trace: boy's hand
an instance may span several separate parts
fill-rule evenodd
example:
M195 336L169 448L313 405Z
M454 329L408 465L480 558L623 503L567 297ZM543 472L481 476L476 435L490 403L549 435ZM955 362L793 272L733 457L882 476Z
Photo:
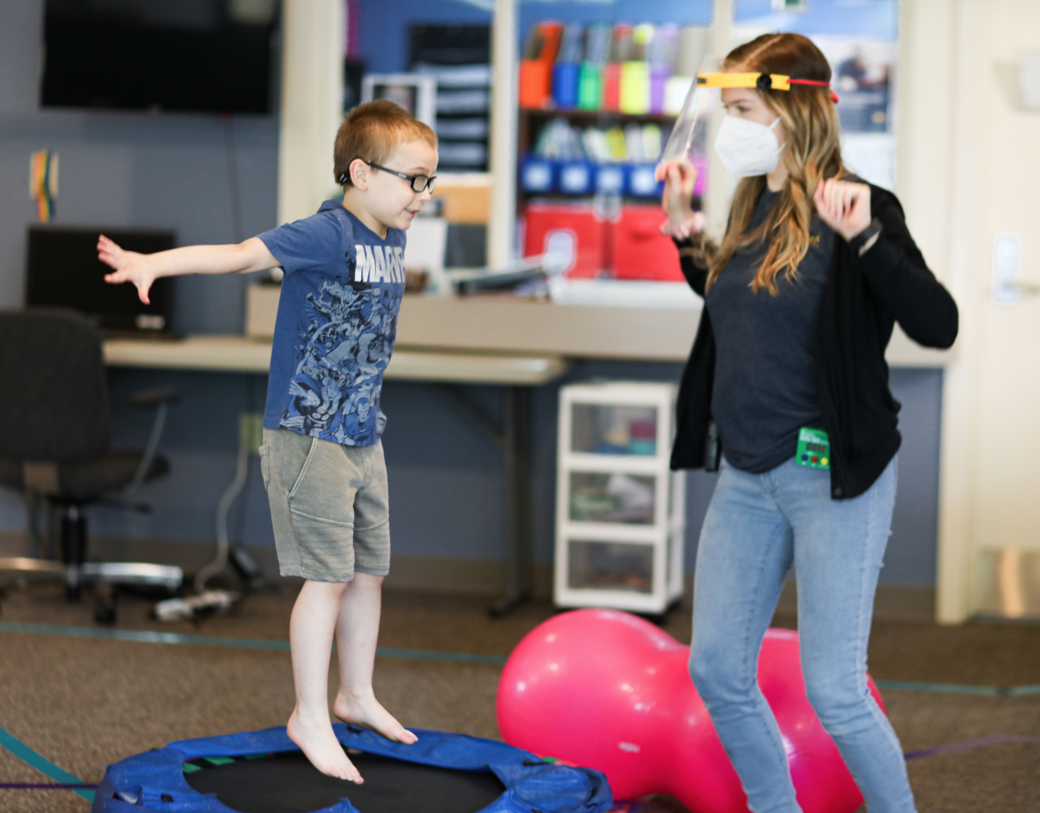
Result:
M115 272L105 275L105 281L114 284L130 282L136 286L141 301L146 304L151 304L148 295L151 286L157 276L156 269L152 267L154 262L149 261L149 256L125 250L104 235L100 235L97 248L99 260L113 268Z
M819 183L813 199L821 220L848 242L869 226L871 221L871 203L870 187L865 184L829 179Z

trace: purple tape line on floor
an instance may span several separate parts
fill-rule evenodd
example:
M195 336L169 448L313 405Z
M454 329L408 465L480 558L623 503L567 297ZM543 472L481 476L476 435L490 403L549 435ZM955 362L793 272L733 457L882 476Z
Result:
M82 789L96 789L97 785L84 783L0 783L0 790L59 790Z
M918 751L906 753L904 758L908 760L956 752L996 744L1010 742L1040 744L1040 737L1036 736L998 734L976 739L943 745Z

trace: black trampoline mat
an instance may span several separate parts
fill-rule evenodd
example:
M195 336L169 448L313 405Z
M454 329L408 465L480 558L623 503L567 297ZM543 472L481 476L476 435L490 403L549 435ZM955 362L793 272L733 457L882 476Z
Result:
M219 801L240 813L308 813L333 805L345 797L362 813L474 813L488 806L501 796L506 789L494 774L424 766L372 754L350 752L350 758L366 781L359 785L330 777L317 771L299 750L209 767L185 775L186 782L199 793L215 793Z

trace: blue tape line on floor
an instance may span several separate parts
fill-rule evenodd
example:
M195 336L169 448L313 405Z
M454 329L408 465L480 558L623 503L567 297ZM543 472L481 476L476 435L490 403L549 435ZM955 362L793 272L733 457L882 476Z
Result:
M5 730L0 727L0 744L17 757L54 780L61 783L80 785L87 785L82 780L52 763L23 743ZM93 802L95 794L93 790L81 788L73 791L88 801Z
M451 653L390 648L378 648L376 652L377 656L392 658L411 659L432 660L499 665L504 665L507 659L503 656L462 653Z
M875 680L875 684L882 690L896 690L948 694L953 694L998 697L1017 697L1040 694L1040 685L1031 685L1015 687L998 687L901 681Z
M94 789L98 786L87 783L0 783L0 790L43 790Z
M69 626L7 622L0 622L0 632L7 632L140 642L147 643L184 644L289 651L288 641L254 639L243 639L141 630L131 630L100 628L89 628Z
M289 641L279 640L247 639L141 630L131 630L7 622L0 622L0 633L6 632L65 636L149 643L213 646L267 650L289 651ZM1040 684L1014 687L999 687L884 680L874 680L881 690L894 690L997 697L1018 697L1040 694ZM377 657L502 665L507 661L503 656L390 648L378 648Z
M232 638L152 631L97 628L6 622L0 622L0 632L51 635L150 643L213 646L267 650L290 651L289 641ZM505 664L506 658L502 656L403 649L397 648L378 648L376 653L379 657L500 665Z

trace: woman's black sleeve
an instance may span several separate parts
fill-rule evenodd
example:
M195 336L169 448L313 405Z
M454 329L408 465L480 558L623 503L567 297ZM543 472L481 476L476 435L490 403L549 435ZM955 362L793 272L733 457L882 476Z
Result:
M864 273L876 295L892 313L907 336L922 346L945 349L952 345L958 333L958 310L954 299L928 268L922 255L908 231L901 206L894 196L872 186L872 192L882 192L872 214L882 223L882 230L875 244L861 256L851 258L854 265Z
M682 272L686 280L695 293L703 298L705 294L708 272L708 261L715 250L715 246L700 233L683 240L673 239L679 251L679 259Z

